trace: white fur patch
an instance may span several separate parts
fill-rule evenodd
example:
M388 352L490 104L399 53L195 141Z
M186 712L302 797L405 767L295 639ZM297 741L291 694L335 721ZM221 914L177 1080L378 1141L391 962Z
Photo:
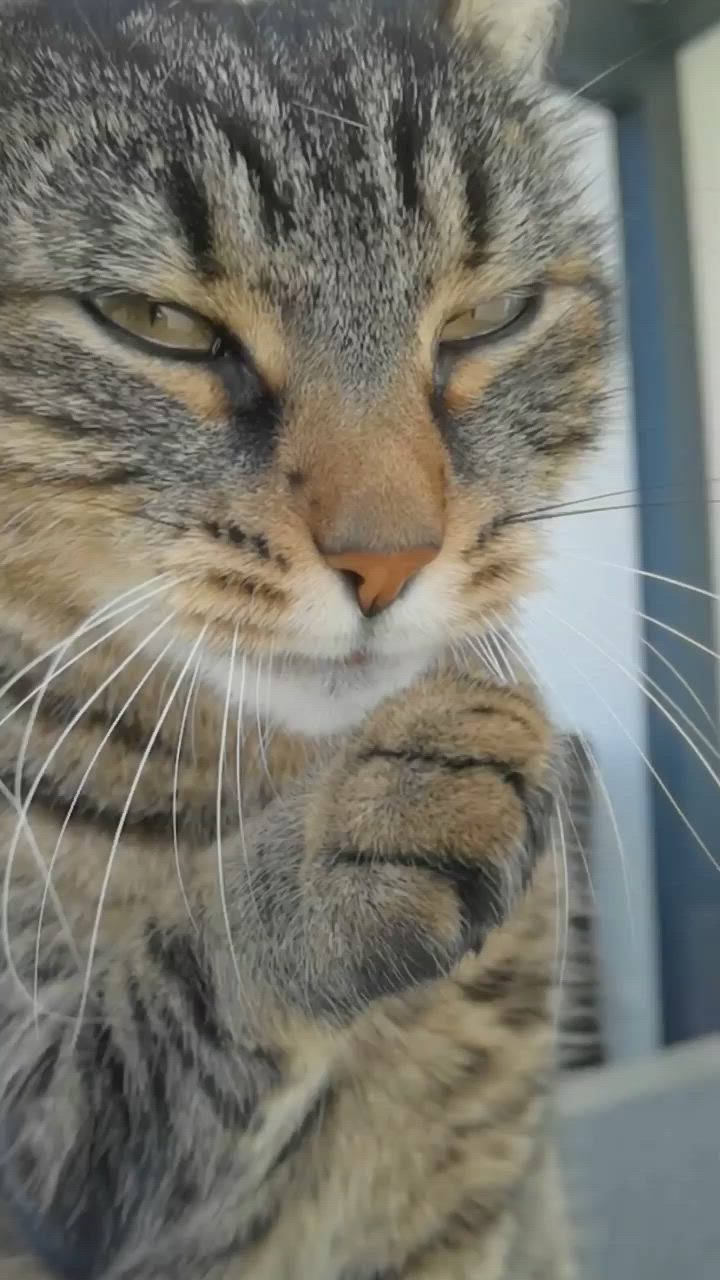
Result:
M230 680L233 705L241 702L248 719L312 738L344 733L361 723L380 702L414 683L453 640L452 572L432 566L421 575L402 599L379 618L365 621L345 591L325 574L307 591L297 592L302 602L284 623L282 636L272 637L273 649L262 655L244 652L240 638L233 661L231 647L224 653L205 647L200 674L224 701ZM172 656L181 661L190 654L194 640L183 637L173 644Z
M363 618L344 587L326 572L308 574L307 582L298 586L296 608L283 622L283 634L270 637L272 648L261 656L243 651L241 637L233 659L231 645L222 654L206 645L201 662L201 676L223 702L230 682L233 706L241 702L248 719L312 738L344 733L361 723L380 702L414 683L464 631L456 602L462 570L442 555L413 582L405 595L383 614L370 621ZM185 633L172 643L171 657L183 662L191 653L197 636ZM160 607L143 613L142 633L146 635L164 611ZM149 651L157 653L167 644L168 632L162 631L149 645Z
M459 0L456 21L460 30L470 32L476 31L492 44L494 49L506 64L531 73L542 69L565 6L562 0Z
M416 653L396 662L370 662L364 667L345 666L338 663L301 666L290 661L260 664L251 659L240 660L233 681L238 697L242 696L243 706L249 717L259 716L262 723L276 726L309 738L345 733L362 722L383 699L403 689L419 677L433 655ZM228 664L215 662L206 673L220 691L227 688Z

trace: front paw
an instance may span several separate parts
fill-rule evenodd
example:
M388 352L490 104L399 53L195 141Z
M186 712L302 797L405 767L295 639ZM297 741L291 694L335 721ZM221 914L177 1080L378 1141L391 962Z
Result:
M480 948L490 929L504 922L528 883L535 862L546 845L553 804L554 737L541 704L530 688L500 686L471 676L454 673L435 677L379 707L350 745L332 780L323 807L323 855L333 863L403 878L403 911L413 910L427 944L446 952ZM415 895L413 909L408 906L408 891Z

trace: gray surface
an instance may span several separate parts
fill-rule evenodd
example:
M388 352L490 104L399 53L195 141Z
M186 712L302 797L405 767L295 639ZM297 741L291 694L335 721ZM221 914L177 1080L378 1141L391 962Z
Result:
M717 1280L720 1275L720 1037L662 1054L646 1063L594 1073L569 1084L562 1094L560 1124L565 1160L567 1189L577 1227L582 1280Z

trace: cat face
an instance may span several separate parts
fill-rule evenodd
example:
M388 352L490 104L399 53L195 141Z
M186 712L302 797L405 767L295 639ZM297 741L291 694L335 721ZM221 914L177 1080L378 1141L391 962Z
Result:
M607 305L589 233L563 171L567 138L555 136L547 100L527 69L548 30L549 0L399 3L376 0L259 0L255 4L202 0L47 0L2 11L0 42L10 53L0 76L0 502L11 519L0 536L7 595L86 614L129 587L169 574L161 609L173 609L182 651L203 632L203 674L225 687L231 658L244 655L243 697L251 705L260 687L257 659L274 673L261 701L270 718L302 733L342 729L415 676L446 647L478 634L509 607L530 579L537 529L517 519L554 498L569 466L594 437Z

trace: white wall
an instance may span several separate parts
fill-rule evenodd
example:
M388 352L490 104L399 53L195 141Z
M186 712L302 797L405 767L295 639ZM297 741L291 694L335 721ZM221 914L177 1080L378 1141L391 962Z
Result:
M691 249L694 277L703 399L707 436L707 468L710 479L720 478L720 29L719 25L684 47L678 55L678 73ZM715 582L720 581L720 506L711 505ZM720 636L720 602L717 623Z
M646 752L645 719L642 694L631 678L642 662L640 622L635 612L640 606L640 581L633 573L603 566L599 561L632 568L639 564L638 527L634 509L555 520L547 525L551 561L546 574L547 590L530 605L525 625L526 641L545 680L557 717L566 725L586 732L594 745L607 787L608 800L600 799L593 877L598 898L607 1022L613 1055L620 1059L651 1052L659 1042L659 1005L656 957L656 929L649 812L648 772L640 752ZM604 448L585 467L571 495L591 499L585 506L633 504L636 481L630 373L622 345L611 373L615 391L607 418ZM599 107L584 107L580 124L584 139L580 155L588 202L608 228L608 253L611 269L620 274L621 254L614 126L611 115ZM597 503L597 495L620 494ZM589 640L582 639L572 628L585 632ZM605 658L593 644L612 654Z

